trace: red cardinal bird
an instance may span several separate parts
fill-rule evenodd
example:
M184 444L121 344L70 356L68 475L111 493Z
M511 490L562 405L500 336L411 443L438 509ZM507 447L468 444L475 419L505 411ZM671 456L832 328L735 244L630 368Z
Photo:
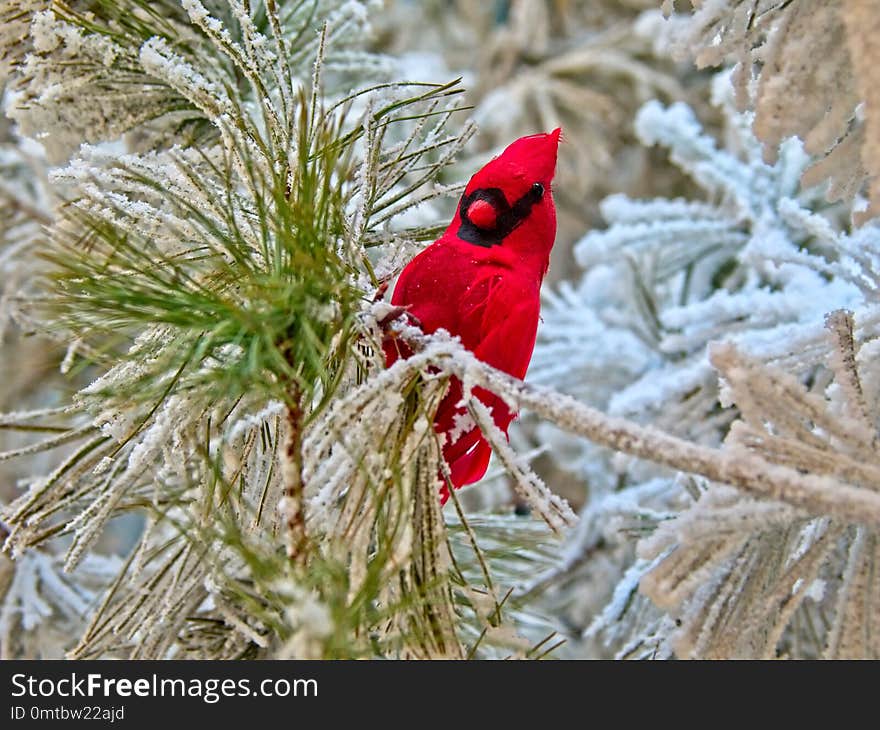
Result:
M551 193L561 130L533 135L516 140L470 179L452 222L441 237L412 260L402 271L392 297L392 304L406 307L427 334L441 328L461 338L462 344L484 362L521 379L525 376L535 344L540 307L539 291L556 234L556 215ZM455 489L478 480L486 473L491 453L490 446L465 409L458 405L463 395L460 381L454 378L436 413L434 429L446 436L443 449ZM490 408L496 425L506 434L514 415L501 398L481 388L474 388L474 395ZM387 365L410 354L402 343L389 338L384 345ZM449 495L445 484L440 493L444 504Z

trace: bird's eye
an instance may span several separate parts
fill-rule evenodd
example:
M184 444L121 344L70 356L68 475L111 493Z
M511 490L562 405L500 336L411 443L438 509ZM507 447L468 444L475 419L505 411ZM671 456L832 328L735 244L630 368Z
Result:
M540 197L544 194L545 190L543 185L539 182L535 182L532 186L532 191Z

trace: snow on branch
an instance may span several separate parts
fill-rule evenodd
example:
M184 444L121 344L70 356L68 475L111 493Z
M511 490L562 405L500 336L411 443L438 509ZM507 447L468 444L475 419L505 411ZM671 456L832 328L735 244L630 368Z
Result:
M717 482L729 484L759 496L780 500L816 516L831 516L850 523L880 527L880 478L865 485L854 485L828 477L800 473L797 469L773 463L732 444L719 449L702 447L658 430L608 415L548 387L529 385L490 367L448 339L446 346L430 359L437 364L444 364L451 373L471 384L485 388L501 396L511 407L527 409L566 430L608 448L651 461L676 470L700 475ZM719 350L716 355L718 362L726 364L731 352Z

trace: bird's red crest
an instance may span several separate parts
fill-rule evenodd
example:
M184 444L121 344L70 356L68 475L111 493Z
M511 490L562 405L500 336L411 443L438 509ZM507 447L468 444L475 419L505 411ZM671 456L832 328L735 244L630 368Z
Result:
M557 129L551 132L522 137L511 144L498 156L491 160L471 178L462 197L458 212L447 231L447 235L467 243L486 248L502 246L522 256L537 256L543 263L541 274L545 270L555 233L556 220L551 191L561 130Z
M499 155L486 164L483 168L473 175L465 190L466 194L478 188L500 187L505 193L519 197L535 182L540 182L549 190L555 173L558 145L562 130L558 128L549 133L541 133L522 137L513 142Z

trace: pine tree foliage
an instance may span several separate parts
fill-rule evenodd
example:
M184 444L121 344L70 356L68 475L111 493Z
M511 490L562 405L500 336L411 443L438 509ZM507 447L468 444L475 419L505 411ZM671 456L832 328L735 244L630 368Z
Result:
M778 145L787 137L798 136L815 160L804 172L803 181L808 187L826 179L831 182L827 192L830 199L851 201L866 185L869 202L868 211L857 211L857 220L865 220L877 214L880 201L880 152L877 141L880 128L880 101L877 97L876 66L880 5L876 1L855 2L815 0L785 1L720 0L693 3L693 17L665 32L678 56L692 56L700 67L721 65L735 60L734 80L739 108L751 107L755 110L754 133L763 142L765 161L772 162ZM665 14L671 13L673 2L667 0L662 4Z
M451 135L442 130L459 105L456 84L401 83L388 78L388 61L352 49L350 39L368 18L360 3L249 4L184 2L163 8L134 2L89 13L61 3L32 16L33 51L19 60L11 113L24 132L43 127L49 157L65 157L81 139L89 140L51 179L66 198L50 231L47 274L18 292L26 315L48 323L55 336L72 342L68 360L101 373L64 409L7 414L7 422L45 435L2 455L7 459L64 447L66 456L6 507L7 547L19 559L64 537L63 567L74 572L88 556L113 516L143 510L149 517L139 544L111 581L69 656L460 656L491 649L506 617L488 574L478 576L482 589L462 577L467 561L483 562L477 542L469 541L470 556L453 557L435 495L440 453L429 420L446 383L441 373L421 388L431 357L409 361L377 378L380 332L370 308L377 288L432 229L394 228L396 215L457 187L433 184L439 171L469 138L471 126ZM475 626L468 649L459 631L460 613L469 613ZM130 153L103 143L128 134Z
M684 106L650 103L641 110L635 125L645 144L660 143L706 191L708 201L607 199L602 207L611 227L585 236L575 252L587 270L580 283L550 297L534 379L560 383L616 414L637 417L697 444L718 445L732 466L760 465L769 500L719 484L731 476L682 483L639 465L623 466L616 484L607 477L616 471L606 458L602 480L594 463L586 475L597 494L590 511L641 537L636 560L615 588L612 600L590 628L589 636L601 635L621 656L760 657L877 656L873 542L877 524L865 514L838 512L845 501L873 498L878 486L870 456L877 438L876 397L871 353L876 339L877 227L872 223L849 235L839 229L839 211L814 212L822 206L816 190L797 195L797 181L808 159L795 139L783 144L774 167L764 164L748 118L737 115L728 102L729 150L719 150ZM591 550L606 530L582 526L572 555ZM558 352L580 343L582 367L560 372ZM801 484L782 487L780 466L802 475ZM726 76L719 79L718 92L729 88ZM574 463L588 463L590 451ZM583 341L585 320L590 341Z
M3 659L50 656L54 654L58 645L68 642L70 632L77 632L90 615L90 611L104 589L120 569L119 558L89 554L72 574L64 572L62 561L52 555L36 550L28 550L14 562L6 556L0 557L0 583L4 596L3 608L0 614L0 655Z

